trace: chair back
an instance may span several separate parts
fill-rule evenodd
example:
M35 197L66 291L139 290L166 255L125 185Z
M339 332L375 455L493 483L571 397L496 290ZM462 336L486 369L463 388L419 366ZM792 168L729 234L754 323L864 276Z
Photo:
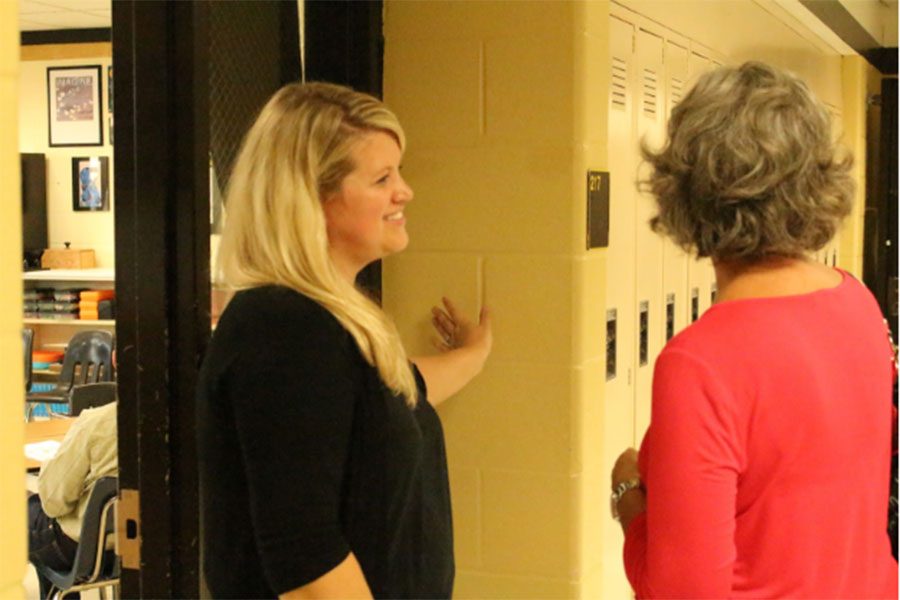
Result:
M111 357L113 348L113 336L110 332L99 330L90 330L76 333L71 339L66 349L56 390L69 391L73 386L102 381L107 382L113 380L113 370Z
M51 390L44 392L31 392L26 395L26 420L30 420L33 414L35 405L43 403L58 404L65 404L68 411L72 393L75 386L100 382L109 382L114 380L112 357L114 338L112 333L99 330L91 330L77 333L71 338L65 352L62 368L56 382Z
M77 385L72 388L70 398L70 416L75 417L79 415L84 409L94 408L108 404L115 401L117 397L117 384L114 382L99 382L81 385Z
M115 503L117 499L118 483L117 477L102 477L94 484L84 514L78 546L71 570L67 572L59 572L45 567L41 567L41 574L47 577L55 587L65 590L79 584L97 581L102 577L107 578L115 575L116 563L114 553L106 550L107 539L115 533Z
M29 328L24 328L22 331L23 351L24 357L24 367L25 389L26 393L31 390L32 382L32 373L33 361L32 356L33 348L34 330Z

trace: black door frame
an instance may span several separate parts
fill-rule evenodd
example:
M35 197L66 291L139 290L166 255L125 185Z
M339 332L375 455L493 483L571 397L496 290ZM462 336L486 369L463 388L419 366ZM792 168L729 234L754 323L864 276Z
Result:
M304 0L304 11L305 81L324 81L345 85L379 98L383 98L383 64L384 48L383 25L383 0L340 0L318 1ZM361 271L357 278L357 284L364 289L380 304L382 284L382 265L379 259Z
M210 333L208 142L208 83L207 2L172 2L117 0L112 7L116 106L115 177L116 283L119 313L116 329L118 346L120 496L137 491L137 516L126 535L139 538L139 568L122 569L122 597L187 598L199 597L199 520L194 429L194 391L198 368Z
M200 364L210 335L209 208L209 0L166 2L155 0L116 0L113 4L113 57L116 101L115 190L116 283L119 312L116 329L118 353L120 498L137 496L135 514L128 516L125 502L119 505L132 521L119 535L137 539L140 550L136 568L122 566L122 597L195 598L200 596L199 501L198 497L194 391ZM307 68L313 78L343 83L381 97L383 46L381 1L338 2L306 2ZM380 292L380 269L376 266L368 286ZM310 25L329 35L310 38Z

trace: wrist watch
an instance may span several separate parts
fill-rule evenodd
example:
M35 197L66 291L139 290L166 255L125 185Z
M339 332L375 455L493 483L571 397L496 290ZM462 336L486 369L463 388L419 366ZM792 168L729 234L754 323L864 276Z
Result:
M618 504L621 499L627 492L636 488L640 487L642 481L638 478L633 478L621 482L616 485L613 490L610 497L610 508L612 516L616 521L620 521L620 516L618 510Z

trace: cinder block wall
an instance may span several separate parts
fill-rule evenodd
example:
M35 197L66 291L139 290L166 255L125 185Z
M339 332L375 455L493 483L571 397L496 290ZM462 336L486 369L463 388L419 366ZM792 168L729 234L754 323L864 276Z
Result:
M21 327L22 323L21 234L21 207L16 199L20 184L18 138L18 2L0 2L0 128L5 134L0 138L0 181L4 182L6 196L0 204L0 286L4 291L0 296L0 364L6 365L0 372L0 495L0 589L0 598L24 598L22 583L26 566L26 547L24 487L23 424L23 385Z
M429 308L447 294L473 315L485 302L494 312L495 347L484 373L465 391L440 408L447 438L456 535L457 597L597 597L601 596L602 542L609 479L602 467L605 252L585 249L587 168L605 170L608 69L596 67L608 64L608 3L502 2L389 2L385 6L385 100L399 115L409 137L404 173L417 195L407 211L411 244L407 251L384 262L384 300L412 355L429 351Z

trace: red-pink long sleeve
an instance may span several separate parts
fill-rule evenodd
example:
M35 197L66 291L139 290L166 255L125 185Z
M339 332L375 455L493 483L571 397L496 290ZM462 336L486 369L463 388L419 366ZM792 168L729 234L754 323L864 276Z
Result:
M659 357L655 371L652 433L646 437L652 448L643 447L640 467L647 484L647 512L629 533L625 559L629 575L638 597L666 596L700 598L725 598L730 592L734 560L735 498L741 463L740 436L729 408L731 403L718 401L729 393L698 359L677 350L668 350Z
M639 466L647 491L647 510L629 525L624 548L625 570L639 598L897 598L897 569L886 532L892 420L891 373L886 332L875 300L862 285L847 274L839 287L798 296L734 301L717 305L667 345L655 366L651 423L640 450Z

